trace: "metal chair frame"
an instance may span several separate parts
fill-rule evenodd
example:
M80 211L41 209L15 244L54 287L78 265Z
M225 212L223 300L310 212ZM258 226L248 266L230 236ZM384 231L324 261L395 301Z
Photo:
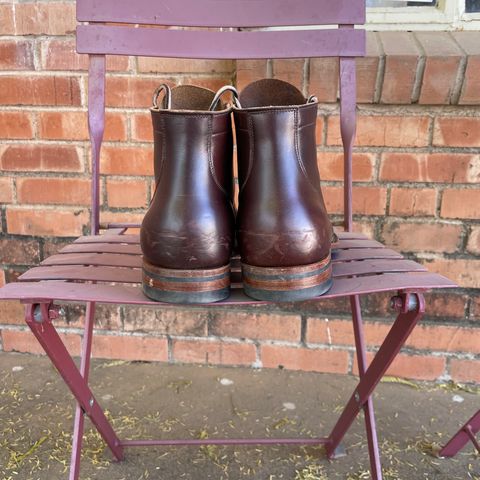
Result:
M156 0L77 0L77 19L81 23L77 29L77 52L89 54L88 120L92 152L92 183L91 236L81 237L72 244L27 272L15 283L9 284L0 290L0 299L17 299L26 304L26 322L77 400L69 480L78 480L85 415L89 417L117 460L123 460L125 448L140 446L183 445L324 444L328 458L334 458L339 451L341 441L360 411L364 410L372 479L382 480L382 473L372 397L373 391L425 311L424 291L433 288L456 287L454 283L443 277L426 272L424 267L359 234L352 233L352 150L356 125L356 77L355 58L365 54L365 31L354 27L365 22L365 0L257 0L246 3L239 0L164 0L161 11ZM289 58L330 56L339 57L341 134L344 150L344 232L339 233L340 241L334 250L334 285L329 293L317 299L349 296L360 380L332 431L325 438L137 440L119 439L88 385L95 310L96 303L115 303L137 305L159 305L143 296L139 287L141 254L137 235L124 234L131 224L109 224L105 235L100 235L99 161L105 123L105 59L107 54L138 55L191 58ZM372 362L367 364L360 295L382 291L397 291L391 302L398 315ZM87 308L81 355L81 365L78 369L55 328L54 321L59 314L55 301L85 301ZM229 299L219 304L248 305L266 303L252 301L237 287ZM154 25L193 27L229 27L227 31L204 29L161 29ZM298 25L298 30L254 30L259 27ZM302 25L335 24L331 29L307 29Z

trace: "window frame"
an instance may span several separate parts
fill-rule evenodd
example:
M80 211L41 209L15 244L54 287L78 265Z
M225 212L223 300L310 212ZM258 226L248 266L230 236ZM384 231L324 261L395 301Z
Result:
M443 31L447 30L451 31L458 30L480 30L480 12L476 13L465 13L465 0L440 0L439 5L435 8L430 6L392 7L371 7L367 8L367 18L366 29L371 30L422 30Z

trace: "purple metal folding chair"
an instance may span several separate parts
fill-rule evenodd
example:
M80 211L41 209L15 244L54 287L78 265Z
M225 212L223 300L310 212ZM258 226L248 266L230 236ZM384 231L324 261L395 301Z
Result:
M424 291L434 288L456 287L454 283L439 275L428 273L422 265L405 259L399 254L360 234L352 233L352 149L356 125L356 80L355 57L365 55L365 31L353 27L365 22L365 0L168 0L77 0L77 46L78 52L89 54L88 118L92 150L92 195L91 236L81 237L20 277L18 282L9 284L0 290L0 299L17 299L26 304L26 321L77 400L73 439L70 480L78 479L85 414L89 417L117 459L122 460L127 447L157 445L324 444L329 458L334 457L342 439L360 411L364 409L372 478L379 480L382 475L372 399L371 394L425 311ZM350 300L360 379L332 431L325 438L167 440L125 440L117 436L89 387L88 381L95 303L109 303L163 306L146 298L141 291L141 253L138 235L125 234L129 224L109 224L104 235L99 235L99 157L104 129L105 81L105 54L157 56L168 57L230 59L318 57L340 57L341 131L345 155L344 232L339 233L339 241L332 252L334 283L332 289L318 300L348 296ZM368 367L359 295L396 290L391 302L398 315L378 352ZM88 304L80 369L76 366L53 325L59 312L53 304L55 300L63 302L78 301ZM238 258L232 260L233 294L219 305L260 305L243 294ZM255 27L298 25L299 30L250 30ZM218 29L161 29L152 26L214 27ZM329 29L301 29L310 25L335 25ZM224 32L220 27L233 27Z
M444 457L453 457L470 441L474 446L478 453L480 454L480 444L475 435L480 431L480 409L467 422L440 451L439 456Z

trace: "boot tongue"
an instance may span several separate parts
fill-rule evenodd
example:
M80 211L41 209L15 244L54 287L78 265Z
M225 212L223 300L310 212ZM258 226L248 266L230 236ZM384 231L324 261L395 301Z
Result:
M271 106L283 106L302 105L308 102L300 91L294 86L287 82L276 79L262 79L249 84L241 93L239 99L242 108L266 107Z
M171 110L191 110L208 111L215 95L214 92L208 89L191 85L183 85L173 88L171 91L172 98L171 105Z

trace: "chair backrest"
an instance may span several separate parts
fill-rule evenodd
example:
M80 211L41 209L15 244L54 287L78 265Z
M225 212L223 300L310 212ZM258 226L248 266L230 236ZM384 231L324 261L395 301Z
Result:
M84 23L77 26L77 52L90 55L89 81L89 124L93 150L92 157L92 232L99 233L99 153L103 135L105 90L105 54L190 58L235 59L320 57L340 57L341 130L345 153L345 228L350 231L352 222L351 203L351 151L355 129L355 68L354 57L365 55L365 31L353 27L365 23L365 0L129 0L77 0L77 20Z

